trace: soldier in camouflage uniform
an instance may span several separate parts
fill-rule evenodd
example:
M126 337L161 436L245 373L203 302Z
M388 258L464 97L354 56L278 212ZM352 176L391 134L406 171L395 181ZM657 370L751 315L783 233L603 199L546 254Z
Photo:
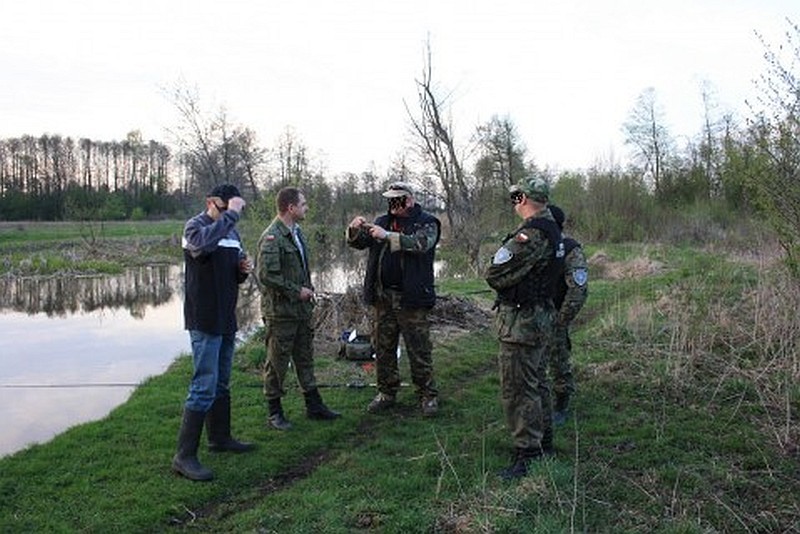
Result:
M568 417L570 400L575 391L575 386L571 363L571 341L569 333L569 326L583 306L588 295L588 263L583 252L581 244L571 237L563 236L565 250L564 271L561 277L555 298L556 316L554 330L554 350L551 356L550 369L553 380L553 391L554 401L553 424L557 426L563 425ZM562 232L566 215L562 210L553 204L548 207Z
M371 412L378 412L394 406L401 383L397 358L399 338L402 333L408 355L411 374L423 415L432 416L438 412L438 392L434 378L428 313L435 303L433 266L436 246L440 236L440 221L422 210L420 205L416 204L411 187L404 182L394 182L383 195L388 201L388 212L369 224L363 216L354 217L347 230L347 243L355 249L369 249L364 285L364 301L373 307L373 345L376 351L377 395L366 409Z
M296 188L288 187L279 191L276 200L278 214L262 234L259 240L256 271L258 283L262 296L262 313L265 326L267 357L264 372L264 390L269 409L268 426L280 430L289 430L292 424L284 417L281 399L285 392L284 381L290 361L294 366L298 381L305 397L307 416L312 419L329 420L339 417L339 413L331 410L323 403L315 380L313 356L313 328L311 323L314 304L314 289L311 283L307 244L298 223L303 220L308 207L304 195Z
M563 265L564 249L560 231L547 206L549 187L541 178L533 177L509 188L516 214L524 221L505 240L494 256L486 274L487 283L497 291L497 315L495 324L500 345L499 358L502 403L507 424L511 432L515 450L512 464L499 473L505 480L526 476L530 461L554 453L551 417L552 411L547 371L548 357L551 350L555 310L553 302L554 290Z

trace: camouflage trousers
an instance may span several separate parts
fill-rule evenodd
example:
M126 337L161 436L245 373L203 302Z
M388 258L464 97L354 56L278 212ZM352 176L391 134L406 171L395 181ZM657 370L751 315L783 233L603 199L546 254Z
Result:
M266 340L265 340L267 356L264 368L264 394L268 400L278 399L285 395L285 379L290 361L293 365L300 387L304 393L312 390L317 387L314 371L313 352L313 342L314 332L308 320L279 320L265 319Z
M552 309L548 307L521 309L500 305L496 321L499 343L499 354L498 358L501 387L501 400L507 425L511 433L514 447L520 449L537 449L541 447L543 438L552 439L552 410L550 386L547 375L548 356L552 348Z
M431 398L439 396L434 378L428 309L404 309L399 306L400 294L392 291L387 298L379 300L374 306L372 342L376 352L377 387L379 392L393 396L397 394L401 384L397 353L400 336L402 335L408 357L412 381L420 398Z
M553 332L553 351L550 358L550 369L552 380L552 386L554 399L569 399L575 391L575 386L571 363L571 342L568 325L559 325L554 327Z

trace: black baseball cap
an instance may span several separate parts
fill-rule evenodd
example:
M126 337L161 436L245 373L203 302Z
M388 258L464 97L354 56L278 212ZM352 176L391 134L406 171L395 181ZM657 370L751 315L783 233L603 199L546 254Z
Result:
M231 198L236 197L240 197L241 195L237 187L233 185L228 183L223 183L215 186L207 195L207 197L218 197L223 201L227 203Z

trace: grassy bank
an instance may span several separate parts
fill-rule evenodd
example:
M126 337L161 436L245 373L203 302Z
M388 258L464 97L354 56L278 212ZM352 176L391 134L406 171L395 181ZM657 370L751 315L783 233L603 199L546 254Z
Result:
M593 278L590 297L572 339L579 390L569 422L556 433L557 457L538 463L529 476L515 483L502 482L495 474L510 458L509 440L500 414L495 341L489 330L437 333L435 359L442 396L441 414L434 420L422 419L412 402L412 391L403 389L400 408L392 417L367 414L364 409L375 391L341 386L364 377L364 369L326 354L318 354L318 375L326 402L345 415L331 424L305 420L299 391L291 390L284 404L295 428L286 434L267 430L260 378L250 364L263 350L257 342L239 349L233 385L235 434L258 444L257 452L239 456L201 453L201 458L217 475L212 483L191 483L169 473L191 363L183 356L165 374L150 379L104 420L79 426L48 442L0 460L0 531L162 532L166 530L225 532L800 532L800 474L797 413L800 401L796 283L757 262L686 249L634 245L590 250ZM442 281L444 293L472 293L485 287L479 280Z
M120 273L127 266L147 263L174 262L180 260L180 237L184 221L124 221L94 222L0 222L0 274L23 276L77 273Z

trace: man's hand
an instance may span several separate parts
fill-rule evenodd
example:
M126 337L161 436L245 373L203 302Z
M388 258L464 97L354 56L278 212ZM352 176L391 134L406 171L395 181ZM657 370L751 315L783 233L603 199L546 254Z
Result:
M250 274L253 270L253 264L251 260L246 257L242 257L239 262L239 269L241 273Z
M354 229L359 228L364 225L368 224L366 220L363 216L357 216L350 222L349 227Z
M245 207L246 203L243 198L239 197L233 197L228 201L227 208L240 214Z
M299 296L301 301L307 301L312 300L314 296L314 292L311 288L301 287Z
M377 225L370 225L369 232L372 237L377 240L383 240L387 238L388 232L383 228Z

